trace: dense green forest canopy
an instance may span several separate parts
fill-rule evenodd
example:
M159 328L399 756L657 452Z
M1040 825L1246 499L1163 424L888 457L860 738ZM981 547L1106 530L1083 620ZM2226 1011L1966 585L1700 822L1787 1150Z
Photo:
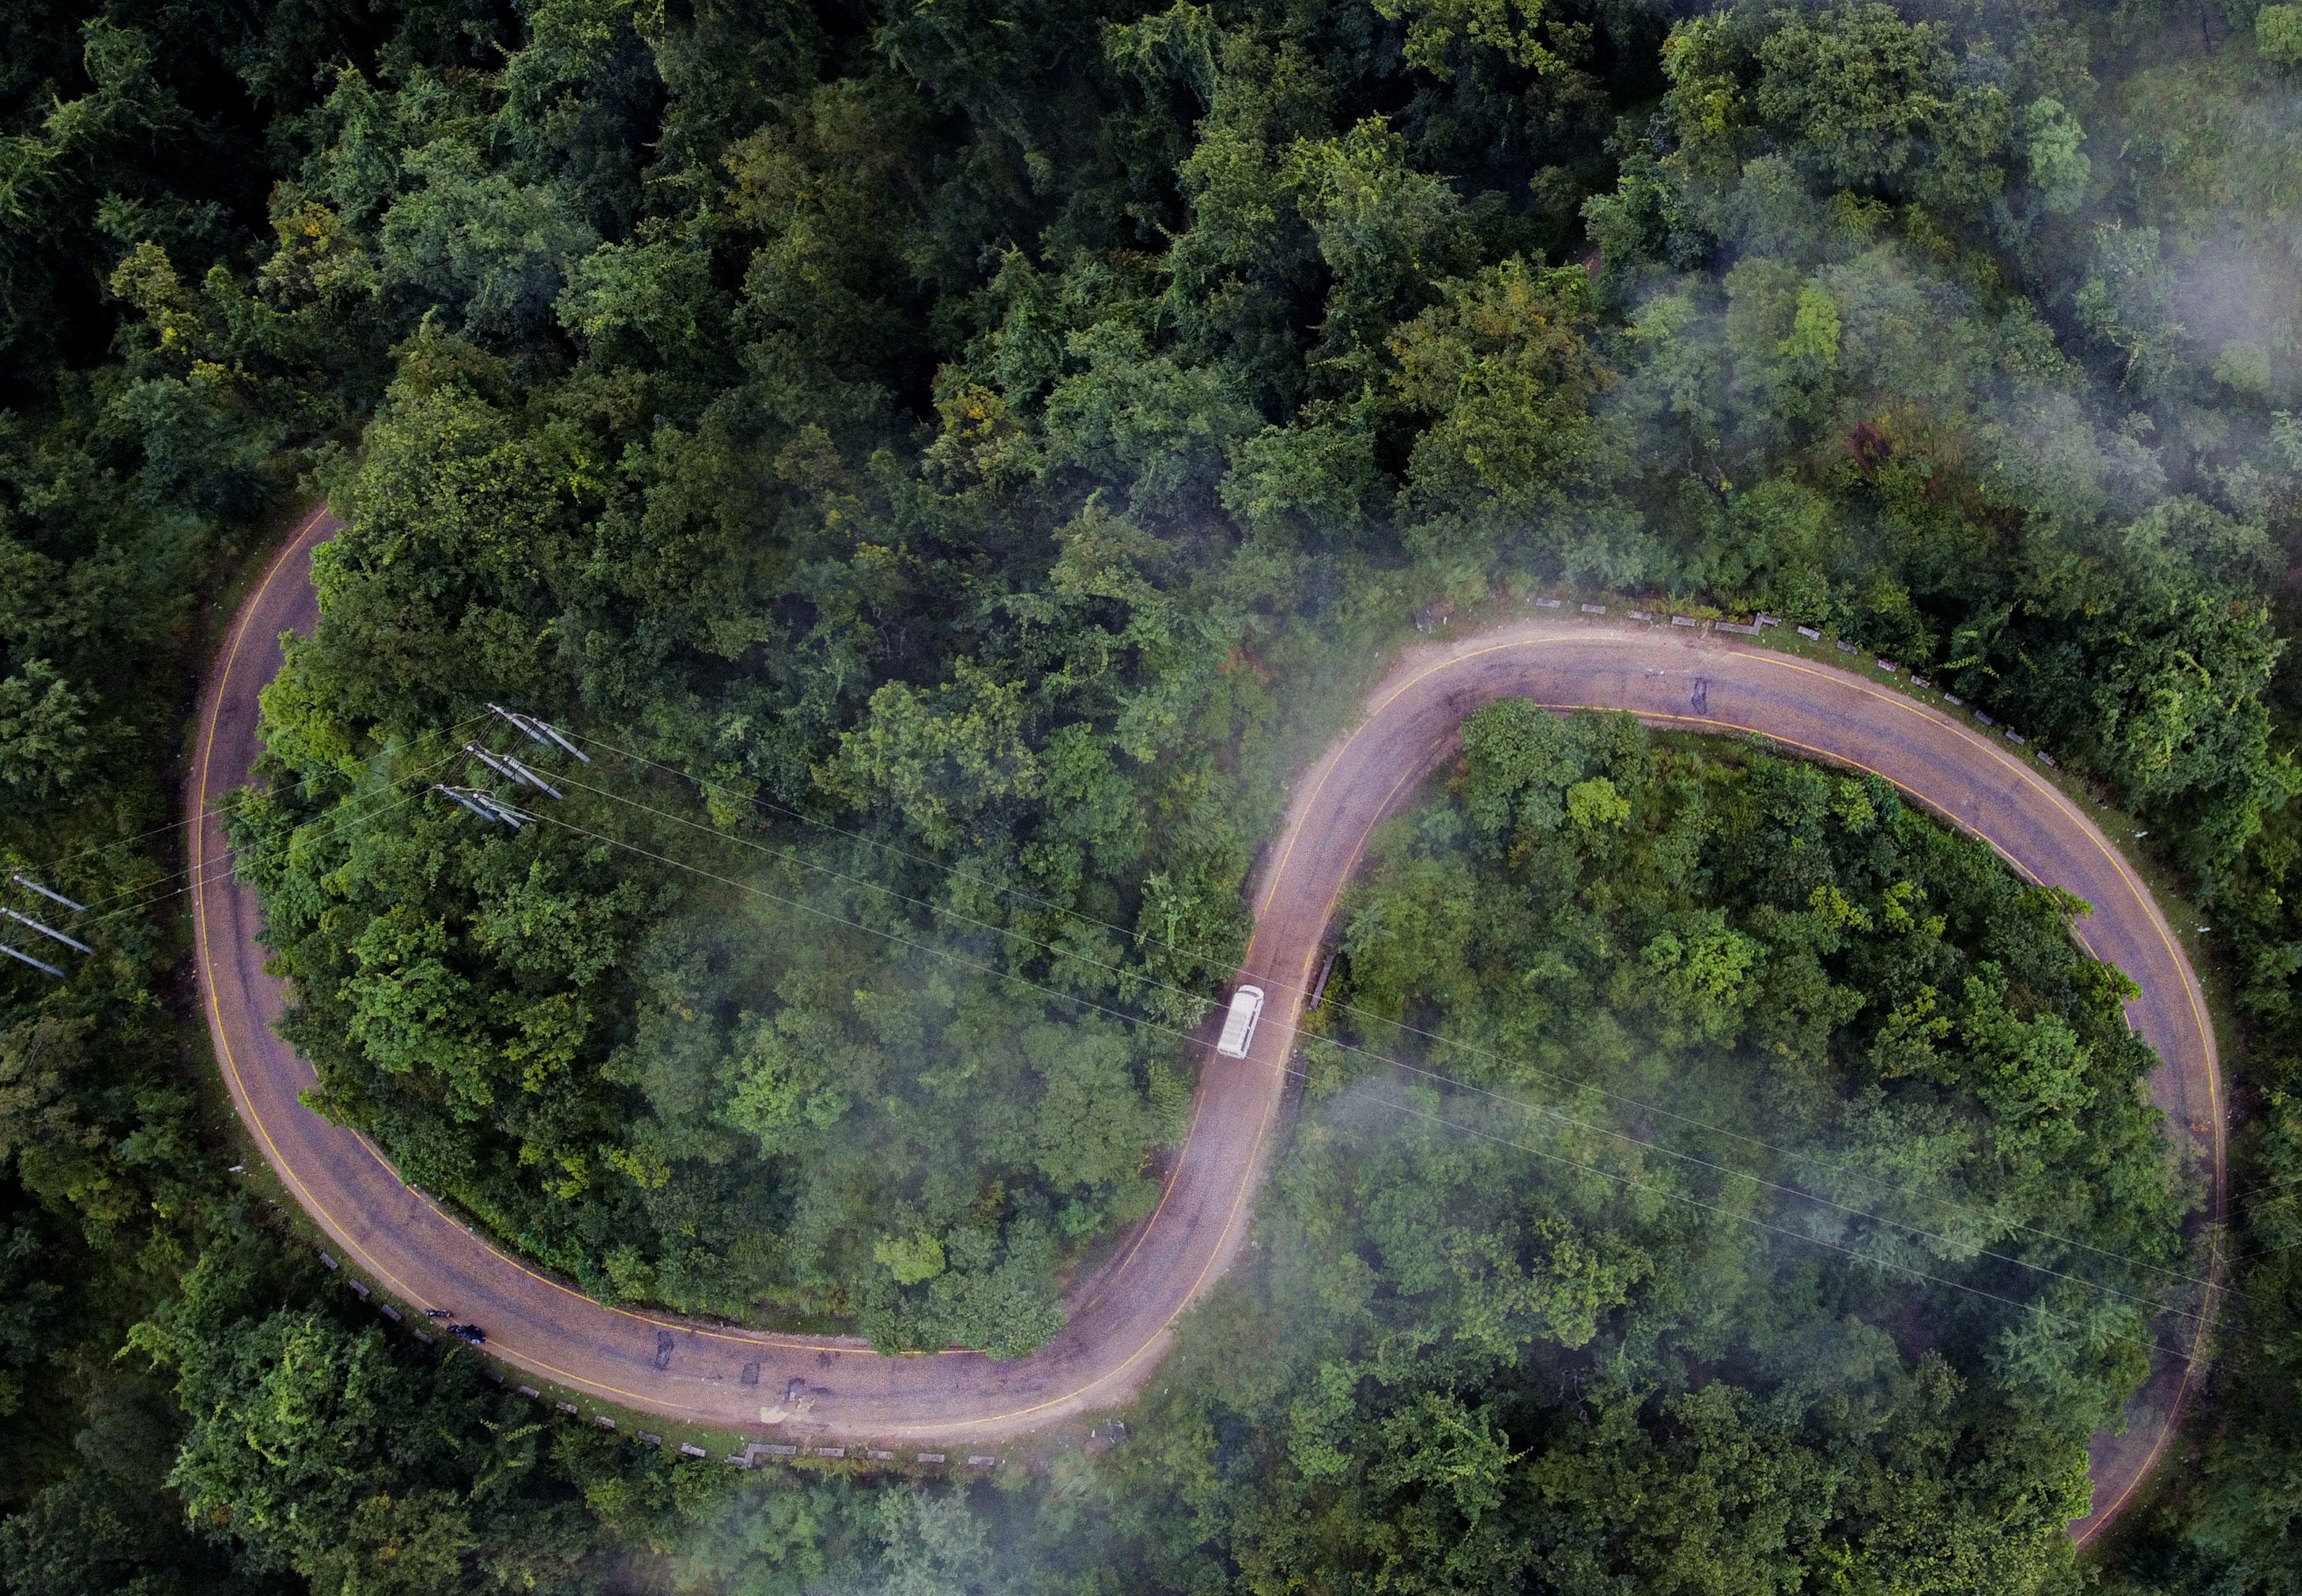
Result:
M1794 616L1884 649L2028 732L2132 811L2210 917L2244 1051L2237 1319L2189 1458L2106 1565L2124 1589L2294 1592L2298 1071L2288 572L2302 504L2302 283L2292 225L2302 11L2283 5L1244 0L1238 4L20 4L0 66L0 853L92 906L98 950L63 982L0 971L0 1590L537 1587L1265 1588L1316 1583L1697 1590L2063 1587L2078 1441L2135 1374L2140 1275L2012 1290L2031 1315L1564 1178L1525 1113L1323 1050L1257 1272L1209 1308L1125 1446L971 1493L781 1475L727 1481L554 1425L330 1293L288 1223L239 1191L188 993L169 783L211 611L278 516L319 489L352 524L320 564L324 624L266 697L267 785L239 822L328 1107L515 1244L609 1297L1021 1352L1051 1332L1065 1274L1142 1211L1189 1093L1183 1026L1229 976L1247 923L1239 887L1294 769L1414 612L1550 584ZM1565 1037L1619 1091L1764 1133L1802 1184L1887 1160L1934 1244L1874 1223L1849 1244L1987 1286L1972 1214L2098 1241L2137 1269L2173 1256L2110 997L2043 904L1895 803L1796 767L1581 729L1560 812L1466 786L1392 840L1346 925L1347 1042L1551 1107ZM493 835L423 794L493 699L596 740L564 828ZM1514 1308L1405 1261L1432 1212L1528 1275ZM1776 837L1833 863L1802 896L1764 871ZM1498 962L1541 952L1542 980L1505 992Z
M2150 1345L2144 1315L2179 1256L2156 1120L2132 1088L2153 1058L2123 1025L2119 978L2073 948L2066 899L2016 883L1980 843L1955 838L1883 787L1744 751L1657 744L1626 718L1555 718L1509 701L1474 715L1449 792L1390 826L1341 914L1341 956L1309 1055L1308 1096L1282 1176L1269 1273L1226 1300L1154 1408L1158 1440L1121 1477L1155 1500L1186 1479L1252 1584L1566 1591L1791 1590L1831 1571L1891 1591L2068 1589L2065 1519L2085 1510L2084 1439L2119 1403ZM1143 1554L1171 1587L1189 1583L1165 1529Z

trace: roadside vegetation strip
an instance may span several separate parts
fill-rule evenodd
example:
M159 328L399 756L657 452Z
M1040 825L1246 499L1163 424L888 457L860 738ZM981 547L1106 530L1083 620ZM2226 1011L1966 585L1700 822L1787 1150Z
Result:
M1191 1135L1176 1157L1159 1205L1119 1262L1072 1298L1071 1325L1039 1354L1002 1364L971 1354L885 1360L846 1339L777 1337L610 1308L584 1298L491 1247L400 1183L363 1139L325 1124L296 1099L311 1073L269 1027L282 996L265 973L250 893L198 861L223 834L214 798L243 781L255 751L256 695L270 675L263 651L284 626L310 624L311 592L282 566L252 593L212 684L187 819L197 817L198 969L219 1052L237 1105L294 1192L349 1258L416 1307L444 1306L489 1327L489 1349L519 1368L635 1410L730 1427L758 1426L766 1412L727 1360L759 1362L768 1386L805 1379L817 1404L806 1422L825 1433L884 1441L993 1440L1130 1395L1165 1349L1175 1318L1235 1256L1284 1085L1294 1029L1334 908L1377 824L1449 751L1465 713L1497 696L1623 710L1686 728L1747 732L1883 777L1927 807L1982 836L2031 878L2079 891L2096 906L2088 942L2138 981L2138 1023L2166 1061L2157 1079L2162 1101L2199 1099L2207 1113L2174 1116L2210 1176L2215 1214L2222 1198L2219 1081L2193 976L2143 888L2079 809L2004 749L1928 707L1850 674L1682 631L1555 624L1508 628L1412 656L1375 694L1368 715L1303 782L1267 875L1243 976L1274 995L1245 1059L1210 1058L1203 1070ZM2097 1483L2121 1500L2162 1448L2188 1397L2190 1356L2180 1356L2172 1405L2097 1467ZM2198 1304L2194 1350L2204 1346L2212 1293ZM665 1334L678 1349L659 1361Z

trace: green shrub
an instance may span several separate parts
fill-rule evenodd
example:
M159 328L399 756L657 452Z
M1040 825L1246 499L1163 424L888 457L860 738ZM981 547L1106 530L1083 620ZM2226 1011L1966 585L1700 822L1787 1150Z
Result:
M2302 65L2302 5L2282 4L2264 7L2256 15L2256 29L2257 49L2264 59L2286 66Z

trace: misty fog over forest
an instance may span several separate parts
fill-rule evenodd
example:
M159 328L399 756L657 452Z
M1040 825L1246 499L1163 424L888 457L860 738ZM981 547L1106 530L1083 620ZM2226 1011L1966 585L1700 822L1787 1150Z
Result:
M2302 1596L2302 5L2239 0L0 0L0 1596L1449 1592ZM2194 969L2213 1115L2162 1114L2131 975L2088 951L2109 911L2033 878L2012 849L1831 751L1683 720L1495 697L1397 787L1315 941L1316 1003L1276 982L1261 1023L1283 1088L1239 1226L1129 1390L979 1444L802 1432L806 1380L746 1373L735 1430L558 1377L357 1262L236 1096L201 895L243 885L262 918L234 954L286 981L298 1089L512 1275L644 1320L808 1338L870 1367L1053 1365L1175 1194L1227 1011L1310 782L1401 664L1546 626L1761 653L1981 738L2130 882L2173 969ZM317 611L269 679L223 676L278 580ZM244 698L262 757L204 798L226 690ZM2074 1543L2119 1447L2133 1488Z

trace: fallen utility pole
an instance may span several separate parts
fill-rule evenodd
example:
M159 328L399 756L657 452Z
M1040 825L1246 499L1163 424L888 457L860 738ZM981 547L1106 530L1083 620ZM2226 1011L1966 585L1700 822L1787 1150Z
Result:
M1330 950L1320 968L1306 1005L1307 1011L1315 1012L1321 1008L1324 993L1337 957L1336 951Z

